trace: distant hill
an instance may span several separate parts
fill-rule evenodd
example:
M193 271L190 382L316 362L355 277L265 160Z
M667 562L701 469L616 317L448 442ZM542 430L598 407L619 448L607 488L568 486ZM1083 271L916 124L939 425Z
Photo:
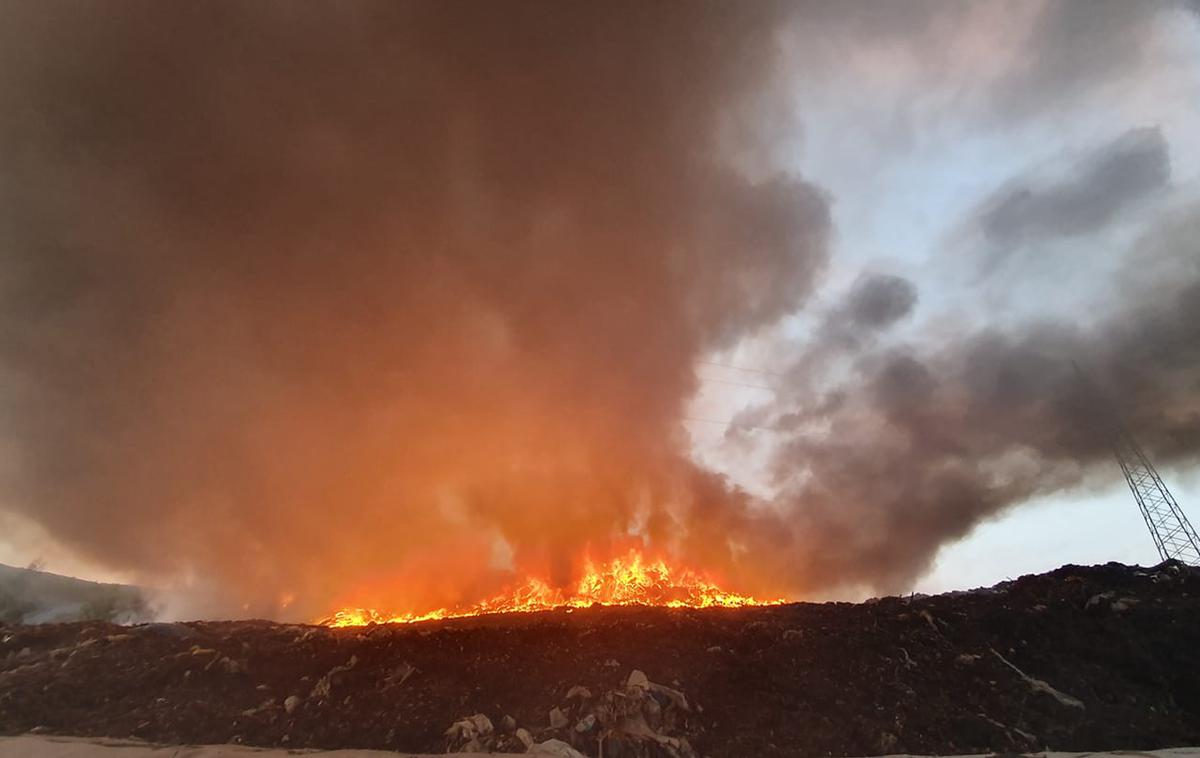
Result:
M139 587L125 585L98 583L28 568L19 568L0 564L0 622L22 624L93 620L127 623L151 620L153 614L145 594Z

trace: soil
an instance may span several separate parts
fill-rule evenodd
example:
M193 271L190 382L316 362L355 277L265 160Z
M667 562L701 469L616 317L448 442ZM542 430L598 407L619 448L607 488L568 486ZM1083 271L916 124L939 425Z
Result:
M684 693L692 708L684 735L701 756L846 755L1115 750L1200 745L1200 570L1171 562L1149 570L1115 564L1092 567L1068 566L982 590L927 597L890 597L859 604L829 603L734 609L603 608L342 629L248 621L122 626L93 622L0 627L0 734L38 733L139 738L164 743L240 743L267 746L443 751L446 728L461 717L483 712L498 726L507 714L539 740L558 737L593 752L570 728L550 730L548 714L576 684L598 693L623 686L633 669Z

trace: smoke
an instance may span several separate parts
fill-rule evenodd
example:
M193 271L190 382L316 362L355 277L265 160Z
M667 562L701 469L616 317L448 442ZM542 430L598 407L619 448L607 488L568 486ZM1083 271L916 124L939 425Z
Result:
M598 559L634 541L715 573L735 590L802 593L853 583L898 588L920 574L940 545L1028 495L1079 483L1104 444L1082 432L1070 357L1127 400L1132 422L1154 451L1178 460L1195 451L1196 271L1174 253L1186 236L1143 243L1173 270L1094 325L1042 323L903 344L920 299L914 283L882 272L862 276L844 300L820 312L811 342L789 357L776 404L746 412L781 432L772 460L778 497L762 503L691 460L681 422L699 360L804 308L828 265L831 224L828 196L776 159L800 138L789 94L799 79L813 80L875 45L894 51L899 66L852 58L845 70L904 83L930 73L914 63L936 49L945 80L937 104L980 92L972 111L1016 119L1063 102L1062 92L1109 95L1114 71L1140 64L1154 13L1129 13L1129 3L1020 3L1000 27L1026 30L1016 47L989 47L994 12L937 3L852 9L767 3L677 4L212 2L196 5L110 1L7 3L0 13L0 407L4 422L0 506L34 522L69 550L146 583L212 593L183 612L311 618L344 603L419 610L480 598L518 571L568 581L585 552ZM1166 181L1166 142L1153 130L1133 134L1058 184L1002 187L975 227L1008 245L1105 224ZM939 44L958 22L974 27L983 49ZM1116 43L1120 56L1067 55L1058 28L1072 49ZM1120 186L1096 194L1080 185L1112 179Z
M1103 290L1120 293L1072 321L1025 318L1012 323L892 333L913 311L915 288L903 279L875 275L858 280L839 305L830 309L776 388L776 400L745 411L730 437L745 442L765 426L775 432L769 465L776 491L777 535L797 564L790 568L810 592L850 586L902 591L927 570L940 547L968 534L978 523L1032 497L1111 480L1116 474L1110 447L1113 423L1124 423L1166 467L1200 460L1200 258L1195 252L1200 203L1162 213L1123 256L1123 264ZM1074 233L1097 232L1114 219L1113 191L1095 190L1096 167L1127 161L1106 144L1078 162L1077 181L1025 196L1022 213L984 215L996 235L1028 239L1044 218L1040 234L1062 235L1061 221ZM1139 132L1135 143L1155 146L1144 151L1158 176L1167 157L1155 132ZM1051 210L1071 207L1071 220ZM1132 144L1128 135L1114 144L1123 148Z
M1069 176L1053 181L1039 181L1030 177L1023 177L989 197L968 223L968 228L983 239L990 251L983 262L984 273L989 273L1021 246L1089 233L1106 225L1166 187L1170 176L1170 165L1166 141L1158 128L1138 128L1130 130L1112 142L1090 153L1074 167Z
M827 259L828 205L820 192L793 174L747 179L721 156L737 147L721 126L734 114L748 124L774 77L772 36L780 16L770 4L716 6L390 3L209 3L199 6L104 2L8 4L3 15L1 94L3 316L0 320L4 430L17 459L2 500L93 561L159 582L179 581L214 591L212 613L281 613L311 617L342 601L425 608L476 597L504 578L505 563L565 582L586 550L598 559L634 533L658 552L677 551L694 499L730 498L723 483L706 482L681 449L680 408L694 388L694 359L801 305ZM718 571L737 562L727 548L705 543L706 560Z

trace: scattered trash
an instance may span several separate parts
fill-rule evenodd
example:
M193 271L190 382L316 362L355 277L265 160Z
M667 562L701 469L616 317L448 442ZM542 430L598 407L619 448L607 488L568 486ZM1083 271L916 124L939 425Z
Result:
M558 729L566 726L569 722L564 712L555 706L549 712L549 723L551 729Z
M919 616L921 616L935 633L941 633L933 616L928 610L923 609L917 612Z
M481 752L490 748L494 734L494 728L492 723L485 714L478 713L474 715L458 720L445 731L446 753Z
M568 690L564 703L549 709L549 726L539 735L552 737L535 744L533 734L525 728L516 728L516 720L507 715L501 721L505 735L494 734L491 721L481 714L458 720L445 731L447 753L504 750L559 756L581 756L618 755L633 758L696 758L687 737L695 735L691 723L692 708L682 691L653 682L640 670L633 670L624 685L594 697L589 687L575 685Z
M642 690L648 690L650 685L648 678L641 670L634 670L631 673L627 681L627 688L638 688Z
M530 732L523 728L517 728L514 733L516 737L522 745L525 750L528 750L534 746L534 740Z
M247 709L242 711L242 716L247 717L254 717L260 714L273 710L276 705L276 701L273 699L269 699L264 701L254 708Z
M538 755L551 756L554 758L588 758L569 745L557 739L551 739L544 742L539 743L529 750L529 753Z
M1110 609L1114 612L1120 613L1128 610L1139 603L1138 598L1132 597L1121 597L1114 601L1110 605Z
M1030 677L992 648L991 652L1001 661L1028 682L1031 688L1035 691L1049 694L1065 706L1081 709L1085 709L1085 704L1080 700L1056 689L1043 680Z
M167 743L185 739L305 748L382 747L413 754L457 750L473 742L485 752L523 755L536 749L592 758L683 758L691 751L713 756L874 754L897 738L888 752L1028 754L1047 747L1081 751L1099 739L1114 744L1195 743L1196 717L1178 697L1195 660L1194 632L1200 621L1200 569L1169 563L1151 569L1116 565L1072 568L1014 579L997 588L923 598L884 597L869 605L832 604L737 610L585 609L568 618L558 614L341 630L250 621L128 626L100 623L0 625L0 728L15 735L48 724L55 734L108 733ZM471 731L445 737L447 726L470 719ZM490 733L473 715L490 719ZM550 728L551 708L562 714Z
M403 662L393 669L384 677L383 682L384 689L402 685L417 669L406 662Z
M358 661L357 656L352 655L346 664L333 667L330 671L320 678L311 691L310 697L314 699L324 699L330 696L335 683L335 678L341 674L350 670L356 666Z
M243 664L238 661L226 656L220 656L211 660L205 667L205 671L215 669L230 674L236 674L244 672L245 668Z

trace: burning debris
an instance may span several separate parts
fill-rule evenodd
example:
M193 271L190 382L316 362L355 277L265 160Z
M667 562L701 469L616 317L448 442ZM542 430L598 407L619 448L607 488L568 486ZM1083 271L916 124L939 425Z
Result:
M236 743L303 748L370 748L429 753L467 747L568 758L661 758L693 752L714 758L753 756L1012 753L1200 744L1200 650L1194 642L1200 623L1200 569L1168 563L1149 569L1122 566L1068 567L983 590L928 597L888 597L857 605L839 603L708 609L612 607L341 629L256 622L208 622L120 627L100 622L0 627L0 734L102 735L176 744Z
M511 716L505 716L498 731L487 716L481 713L456 721L446 732L446 753L485 752L526 752L558 755L564 758L591 756L619 756L623 758L695 758L696 754L686 735L693 729L692 716L703 711L698 705L694 711L681 691L652 682L641 670L633 670L622 687L609 690L597 697L586 686L576 685L567 691L561 703L549 710L547 727L535 730L520 728ZM535 742L534 733L543 741Z
M482 555L501 534L516 566L534 576L595 546L606 560L635 525L649 550L675 550L690 563L765 591L772 567L743 566L729 542L738 523L750 524L749 500L695 461L682 441L680 410L697 389L696 360L791 313L806 302L827 260L832 223L828 196L789 166L749 177L736 157L758 148L757 130L730 132L730 120L751 125L777 78L774 44L787 4L494 4L368 3L360 8L229 3L210 11L90 2L87 9L0 5L0 114L0 149L4 173L0 236L4 315L0 352L0 410L6 459L23 463L0 467L0 503L58 543L102 566L171 584L202 576L186 616L311 619L351 603L337 598L384 574L413 589L423 610L468 600L494 574ZM551 589L533 584L513 604L559 605ZM244 56L232 28L258 41ZM614 373L613 355L638 355ZM299 49L324 51L293 66ZM221 128L202 128L218 111Z
M691 570L673 568L663 559L648 561L638 551L631 551L624 557L619 557L599 566L587 560L583 574L570 592L555 588L542 579L530 578L515 588L506 590L484 601L462 608L442 608L422 613L391 614L372 609L345 608L318 622L331 627L362 626L374 623L406 623L504 613L545 611L561 608L583 608L595 605L608 606L641 605L677 608L738 607L782 604L782 599L762 600L725 591L705 577Z

